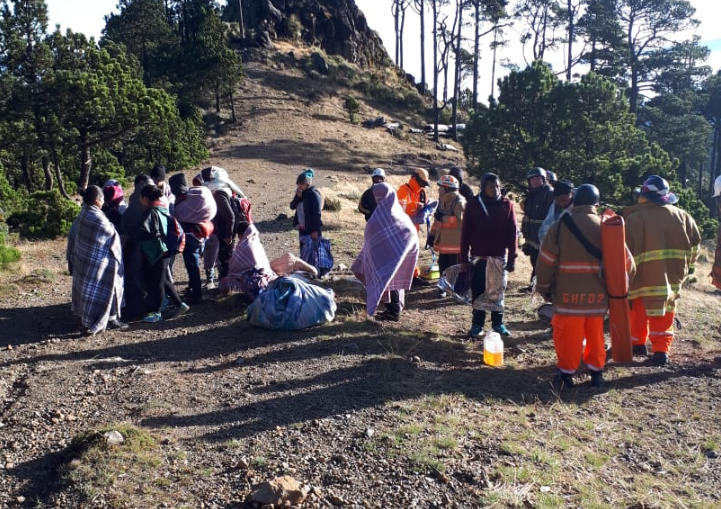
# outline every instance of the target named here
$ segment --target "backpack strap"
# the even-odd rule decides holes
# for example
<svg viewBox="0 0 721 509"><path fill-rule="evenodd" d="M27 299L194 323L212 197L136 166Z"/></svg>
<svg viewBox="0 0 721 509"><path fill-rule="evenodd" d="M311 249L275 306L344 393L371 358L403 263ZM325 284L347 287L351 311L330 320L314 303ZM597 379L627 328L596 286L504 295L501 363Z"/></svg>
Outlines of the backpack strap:
<svg viewBox="0 0 721 509"><path fill-rule="evenodd" d="M603 258L601 250L596 247L588 241L574 222L569 214L564 214L561 219L562 223L566 225L570 231L581 244L589 254L601 262Z"/></svg>

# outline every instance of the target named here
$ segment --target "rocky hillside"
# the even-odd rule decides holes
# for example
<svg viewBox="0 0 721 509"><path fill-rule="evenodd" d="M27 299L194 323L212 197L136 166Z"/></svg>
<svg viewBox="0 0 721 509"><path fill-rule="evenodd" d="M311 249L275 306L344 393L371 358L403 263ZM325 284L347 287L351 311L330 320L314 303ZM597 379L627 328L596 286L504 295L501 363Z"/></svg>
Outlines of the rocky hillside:
<svg viewBox="0 0 721 509"><path fill-rule="evenodd" d="M364 16L353 0L248 0L238 3L230 1L226 13L226 20L236 22L240 21L238 6L242 2L244 27L248 30L245 36L263 44L280 39L299 40L311 46L318 46L328 54L341 56L350 62L365 67L379 66L389 59L378 34L370 29Z"/></svg>

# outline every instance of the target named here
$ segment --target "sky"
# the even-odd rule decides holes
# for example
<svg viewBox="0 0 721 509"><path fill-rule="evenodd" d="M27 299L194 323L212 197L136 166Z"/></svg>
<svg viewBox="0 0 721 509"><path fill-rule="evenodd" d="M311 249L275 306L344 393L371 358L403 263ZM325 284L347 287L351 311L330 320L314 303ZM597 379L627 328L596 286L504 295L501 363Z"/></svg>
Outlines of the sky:
<svg viewBox="0 0 721 509"><path fill-rule="evenodd" d="M117 0L46 0L48 7L51 31L57 23L63 31L68 28L98 39L104 26L104 16L116 10ZM696 8L695 18L701 21L701 25L696 29L695 34L701 36L701 42L713 51L707 63L716 71L721 68L721 35L716 24L721 18L721 0L691 0L691 4ZM394 25L391 13L391 0L355 0L356 4L366 16L369 26L378 32L392 59L394 54ZM420 40L420 32L418 16L409 10L407 17L404 40L406 49L404 57L405 70L420 79L420 55L419 44L413 43ZM498 50L497 59L507 59L523 67L525 63L523 48L519 41L519 33L512 28L507 31L508 47ZM481 99L488 97L491 89L491 66L492 59L490 49L482 50L479 86ZM432 38L430 34L426 38L427 81L431 81L430 75L432 52ZM556 71L563 69L563 58L561 54L548 58ZM500 67L496 68L496 78L504 75L506 71Z"/></svg>

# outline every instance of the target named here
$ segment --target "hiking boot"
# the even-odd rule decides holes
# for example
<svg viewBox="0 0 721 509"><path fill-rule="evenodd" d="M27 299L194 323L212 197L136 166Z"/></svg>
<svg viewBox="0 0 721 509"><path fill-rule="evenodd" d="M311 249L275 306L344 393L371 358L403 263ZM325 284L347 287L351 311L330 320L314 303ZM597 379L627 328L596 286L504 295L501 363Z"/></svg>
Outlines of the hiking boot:
<svg viewBox="0 0 721 509"><path fill-rule="evenodd" d="M113 319L108 321L107 328L110 329L114 329L122 331L126 330L129 328L128 324L121 322L116 318Z"/></svg>
<svg viewBox="0 0 721 509"><path fill-rule="evenodd" d="M162 320L162 316L160 312L156 312L152 313L148 313L143 319L143 322L150 323L154 323L158 322Z"/></svg>
<svg viewBox="0 0 721 509"><path fill-rule="evenodd" d="M375 317L376 319L382 321L389 321L398 322L400 318L400 314L391 310L387 309Z"/></svg>
<svg viewBox="0 0 721 509"><path fill-rule="evenodd" d="M664 366L668 364L669 360L668 354L665 352L654 352L652 358L651 363L656 366Z"/></svg>
<svg viewBox="0 0 721 509"><path fill-rule="evenodd" d="M484 331L482 325L477 324L473 323L468 335L471 340L476 340L480 339L483 335Z"/></svg>
<svg viewBox="0 0 721 509"><path fill-rule="evenodd" d="M559 372L555 380L562 388L571 388L575 387L575 382L573 378L573 374L567 373Z"/></svg>
<svg viewBox="0 0 721 509"><path fill-rule="evenodd" d="M591 387L598 388L602 387L604 383L603 372L601 371L591 371Z"/></svg>
<svg viewBox="0 0 721 509"><path fill-rule="evenodd" d="M492 330L500 335L504 337L511 337L511 334L507 329L504 324L500 324L500 325L493 326Z"/></svg>
<svg viewBox="0 0 721 509"><path fill-rule="evenodd" d="M160 309L161 313L166 312L171 308L169 296L166 296Z"/></svg>
<svg viewBox="0 0 721 509"><path fill-rule="evenodd" d="M185 294L185 301L189 304L196 304L202 302L204 299L202 292L198 291L199 292L190 291Z"/></svg>
<svg viewBox="0 0 721 509"><path fill-rule="evenodd" d="M639 356L646 357L648 356L648 352L647 348L645 344L641 345L633 345L632 350L633 356Z"/></svg>
<svg viewBox="0 0 721 509"><path fill-rule="evenodd" d="M181 315L186 312L190 309L189 305L183 302L180 306L176 307L175 309L172 313L171 312L169 317L170 319L179 317Z"/></svg>

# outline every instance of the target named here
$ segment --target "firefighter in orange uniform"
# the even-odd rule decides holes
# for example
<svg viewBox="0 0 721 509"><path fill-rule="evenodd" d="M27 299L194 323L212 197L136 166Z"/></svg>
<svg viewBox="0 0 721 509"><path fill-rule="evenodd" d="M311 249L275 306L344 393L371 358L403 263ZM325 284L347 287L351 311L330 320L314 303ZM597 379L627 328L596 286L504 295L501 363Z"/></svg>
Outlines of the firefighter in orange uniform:
<svg viewBox="0 0 721 509"><path fill-rule="evenodd" d="M399 202L406 213L411 219L415 225L417 232L419 229L419 225L424 221L421 217L423 210L427 204L428 200L426 188L429 188L429 175L427 170L418 167L414 172L409 182L400 186L397 192L397 197Z"/></svg>
<svg viewBox="0 0 721 509"><path fill-rule="evenodd" d="M542 244L536 269L537 273L536 291L554 302L553 335L562 386L571 387L575 385L573 376L578 368L582 357L591 374L591 386L598 387L603 386L603 372L606 358L603 323L608 307L608 297L605 280L601 268L601 221L596 209L599 202L599 191L594 185L584 184L576 190L573 201L573 210L552 225ZM627 249L627 269L630 275L634 272L633 261ZM584 337L586 341L585 349L583 345Z"/></svg>
<svg viewBox="0 0 721 509"><path fill-rule="evenodd" d="M626 222L626 242L634 258L638 271L629 288L629 296L631 307L631 333L635 355L646 354L646 341L650 338L653 354L652 363L661 366L668 364L670 347L673 339L673 331L676 303L680 295L681 286L686 277L693 272L701 241L701 237L695 221L688 213L673 205L679 200L670 190L669 182L658 176L652 175L643 182L637 204L623 211Z"/></svg>

